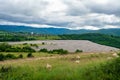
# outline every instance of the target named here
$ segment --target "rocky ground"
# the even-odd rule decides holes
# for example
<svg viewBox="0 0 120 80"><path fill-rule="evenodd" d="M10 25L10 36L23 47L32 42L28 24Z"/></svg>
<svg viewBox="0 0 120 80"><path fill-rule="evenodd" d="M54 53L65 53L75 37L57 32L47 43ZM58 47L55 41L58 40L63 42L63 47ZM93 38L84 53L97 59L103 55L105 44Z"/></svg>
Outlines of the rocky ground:
<svg viewBox="0 0 120 80"><path fill-rule="evenodd" d="M45 45L39 45L39 48L36 48L34 49L39 50L43 48L47 48L48 50L57 49L64 49L69 51L70 52L74 52L77 50L75 49L83 50L83 52L107 52L120 50L116 48L103 45L102 45L95 43L92 42L87 40L47 40L45 41L31 41L17 42L7 42L10 44L21 44L25 43L36 44L40 44L45 43Z"/></svg>

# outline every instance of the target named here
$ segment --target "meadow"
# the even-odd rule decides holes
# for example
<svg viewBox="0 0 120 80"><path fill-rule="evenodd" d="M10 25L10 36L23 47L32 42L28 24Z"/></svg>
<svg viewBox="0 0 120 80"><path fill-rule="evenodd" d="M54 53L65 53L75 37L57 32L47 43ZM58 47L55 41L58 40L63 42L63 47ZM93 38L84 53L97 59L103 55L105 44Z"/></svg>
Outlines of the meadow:
<svg viewBox="0 0 120 80"><path fill-rule="evenodd" d="M113 75L112 74L110 70L109 71L109 66L111 70L112 68L108 65L110 64L117 59L113 54L114 54L113 52L109 53L80 53L68 54L62 55L54 54L42 53L36 52L38 53L33 53L33 56L35 57L29 58L26 57L26 53L22 53L21 54L25 55L23 59L9 60L1 61L0 64L0 80L120 80L114 77L117 77ZM17 56L18 53L10 53ZM47 64L48 64L52 67L48 68L47 68ZM107 71L108 69L110 74L106 74L108 73L103 71ZM116 69L117 68L113 69L116 70ZM115 65L114 67L116 67ZM118 71L117 73L119 73ZM4 53L5 55L5 52Z"/></svg>
<svg viewBox="0 0 120 80"><path fill-rule="evenodd" d="M120 75L120 57L119 59L120 54L118 50L118 49L106 46L101 45L87 41L83 41L73 40L74 41L68 40L57 40L52 41L39 41L19 42L15 42L1 43L0 46L0 80L120 80L119 73ZM75 47L75 46L79 45L84 46L86 42L86 47L83 48L82 50ZM49 46L50 48L54 46L55 46L55 49L51 50L46 48L43 48L41 49L42 46ZM71 49L71 48L75 49L74 52L68 52L73 49ZM89 50L89 52L85 52L84 48ZM65 48L69 48L67 51ZM59 45L63 46L60 48ZM35 48L39 50L34 50ZM98 51L94 52L92 52L96 50ZM91 52L92 49L95 49ZM110 49L115 49L115 51L113 50ZM100 49L100 51L97 50L98 49ZM71 45L69 44L70 42L71 44ZM61 48L63 48L65 49L61 49ZM107 49L105 50L102 49Z"/></svg>

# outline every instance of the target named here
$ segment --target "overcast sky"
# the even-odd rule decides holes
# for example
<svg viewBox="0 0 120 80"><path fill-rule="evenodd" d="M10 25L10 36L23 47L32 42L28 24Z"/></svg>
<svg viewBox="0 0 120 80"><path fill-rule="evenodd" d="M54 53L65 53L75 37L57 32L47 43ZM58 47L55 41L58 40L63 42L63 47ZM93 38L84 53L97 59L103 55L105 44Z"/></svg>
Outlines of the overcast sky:
<svg viewBox="0 0 120 80"><path fill-rule="evenodd" d="M77 29L92 29L94 30L106 28L120 28L120 0L0 0L0 25L20 25L36 27L55 27L60 28Z"/></svg>

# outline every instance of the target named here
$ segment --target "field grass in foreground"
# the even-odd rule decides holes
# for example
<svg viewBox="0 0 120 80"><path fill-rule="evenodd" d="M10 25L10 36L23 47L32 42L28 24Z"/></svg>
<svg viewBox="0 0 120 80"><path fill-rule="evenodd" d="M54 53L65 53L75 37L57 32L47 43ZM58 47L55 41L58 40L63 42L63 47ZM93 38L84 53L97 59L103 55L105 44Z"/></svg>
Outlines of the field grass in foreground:
<svg viewBox="0 0 120 80"><path fill-rule="evenodd" d="M48 56L43 58L42 56L38 57L36 57L28 59L24 59L8 61L0 62L0 69L1 67L0 74L0 79L3 80L115 80L113 79L109 79L109 76L107 79L107 77L101 69L103 69L104 68L100 68L104 65L106 65L106 63L111 62L113 59L114 61L112 54L69 54L67 55L56 55ZM51 69L47 69L46 66L47 63L51 65L52 67ZM80 57L79 63L74 62L78 59L75 57L79 55ZM43 53L42 55L44 56ZM37 56L37 53L36 54Z"/></svg>

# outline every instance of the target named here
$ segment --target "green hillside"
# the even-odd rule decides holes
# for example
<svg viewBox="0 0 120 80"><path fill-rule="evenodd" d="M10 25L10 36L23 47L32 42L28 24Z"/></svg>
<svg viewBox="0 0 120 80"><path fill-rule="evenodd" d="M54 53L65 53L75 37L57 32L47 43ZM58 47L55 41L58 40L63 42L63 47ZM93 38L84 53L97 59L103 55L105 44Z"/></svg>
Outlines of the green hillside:
<svg viewBox="0 0 120 80"><path fill-rule="evenodd" d="M100 44L114 47L119 48L120 48L120 36L116 36L103 34L95 33L80 34L72 34L58 35L53 35L39 34L35 34L35 33L33 34L25 32L10 32L0 31L0 42L13 41L19 41L34 40L87 40Z"/></svg>
<svg viewBox="0 0 120 80"><path fill-rule="evenodd" d="M52 35L43 34L39 34L33 33L35 34L28 32L12 32L0 31L0 42L13 41L20 41L33 40L48 40L59 39L58 36Z"/></svg>

